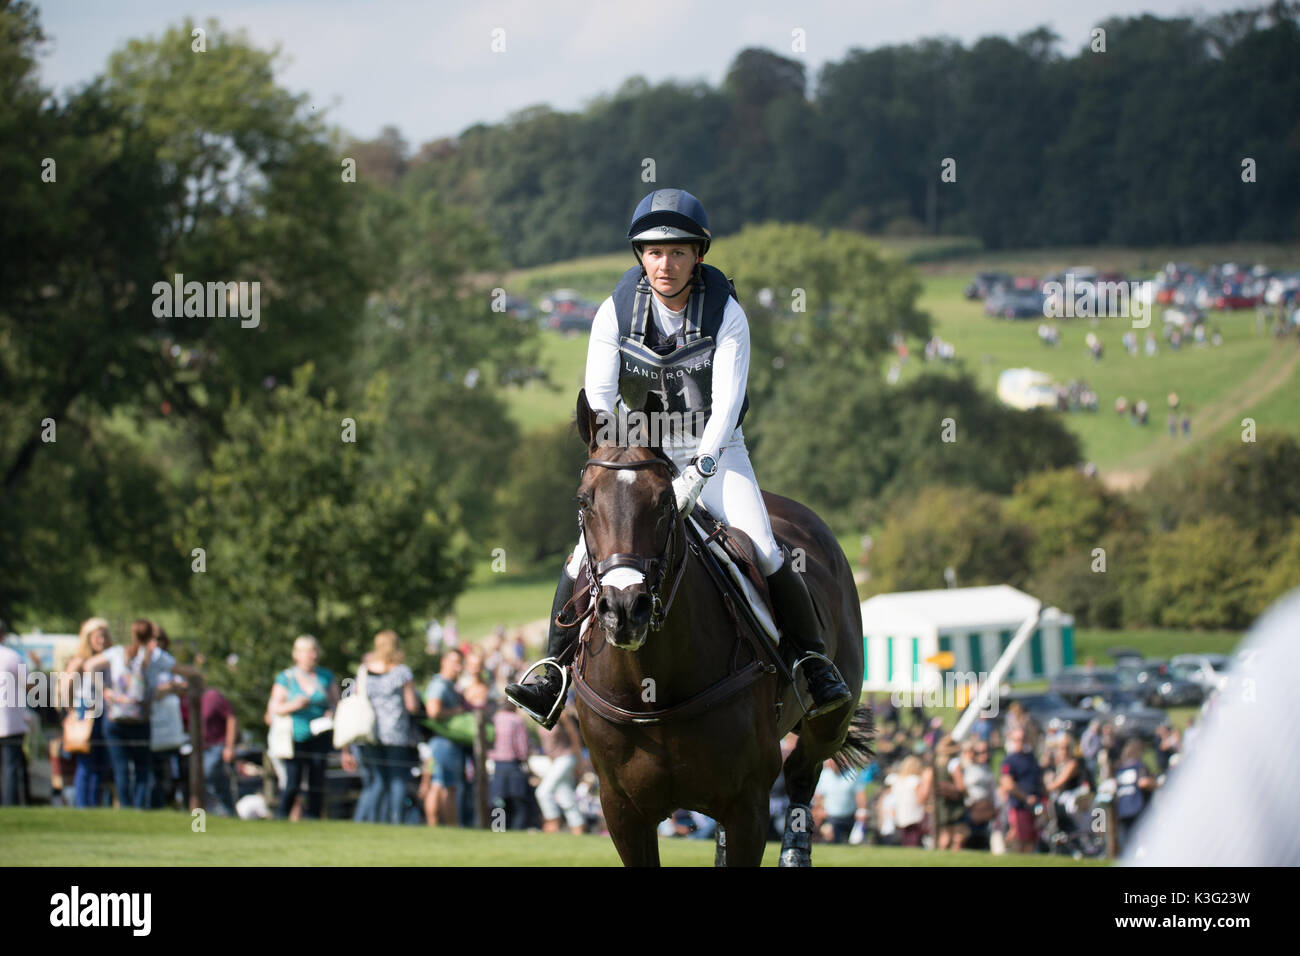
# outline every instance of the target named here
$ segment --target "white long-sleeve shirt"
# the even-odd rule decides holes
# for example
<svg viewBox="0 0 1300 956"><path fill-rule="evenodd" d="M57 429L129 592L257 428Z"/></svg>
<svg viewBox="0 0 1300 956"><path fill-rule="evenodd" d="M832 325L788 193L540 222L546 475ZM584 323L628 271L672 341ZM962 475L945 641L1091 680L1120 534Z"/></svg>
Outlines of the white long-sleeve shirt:
<svg viewBox="0 0 1300 956"><path fill-rule="evenodd" d="M696 448L682 447L674 450L713 457L719 461L724 445L743 444L744 439L737 422L745 395L750 358L750 341L747 317L735 298L728 297L721 325L716 337L713 359L711 411ZM585 372L585 389L589 406L596 411L614 412L616 406L621 359L619 353L619 329L612 295L602 303L593 321ZM652 292L653 316L660 336L665 340L674 340L684 321L687 307L675 312L669 309Z"/></svg>

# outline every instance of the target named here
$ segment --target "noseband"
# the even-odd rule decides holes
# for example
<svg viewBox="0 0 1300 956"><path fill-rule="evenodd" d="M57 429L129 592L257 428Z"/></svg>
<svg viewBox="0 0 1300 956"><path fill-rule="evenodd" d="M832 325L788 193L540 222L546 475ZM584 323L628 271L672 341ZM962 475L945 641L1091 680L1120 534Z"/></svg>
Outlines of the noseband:
<svg viewBox="0 0 1300 956"><path fill-rule="evenodd" d="M651 597L651 614L649 626L652 631L660 630L669 611L687 562L684 545L667 595L663 597L662 592L679 540L685 543L685 528L683 519L674 502L672 525L663 555L650 558L630 553L614 553L598 561L586 537L583 509L579 508L578 519L591 573L591 607L594 612L601 587L601 576L618 567L629 567L641 573ZM640 469L662 464L671 474L675 469L670 461L656 457L629 462L616 462L589 457L583 468L594 466L612 469Z"/></svg>

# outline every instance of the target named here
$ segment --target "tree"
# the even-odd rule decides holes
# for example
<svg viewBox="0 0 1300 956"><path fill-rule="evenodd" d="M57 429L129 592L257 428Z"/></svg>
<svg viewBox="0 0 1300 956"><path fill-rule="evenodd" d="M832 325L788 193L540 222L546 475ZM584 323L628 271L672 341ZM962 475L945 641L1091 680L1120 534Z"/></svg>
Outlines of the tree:
<svg viewBox="0 0 1300 956"><path fill-rule="evenodd" d="M1012 496L1007 503L1007 513L1035 530L1036 542L1030 557L1034 567L1041 567L1069 552L1090 553L1107 533L1125 531L1136 524L1136 519L1122 498L1106 489L1098 480L1087 477L1073 468L1035 473L1018 483Z"/></svg>
<svg viewBox="0 0 1300 956"><path fill-rule="evenodd" d="M1094 543L1104 551L1104 565L1092 549L1079 548L1060 554L1043 564L1036 564L1026 589L1048 605L1056 606L1073 615L1080 626L1116 628L1123 626L1151 626L1143 591L1146 579L1145 537L1140 531L1118 531L1105 534Z"/></svg>
<svg viewBox="0 0 1300 956"><path fill-rule="evenodd" d="M296 372L293 384L273 390L268 413L236 398L223 422L229 438L214 451L214 468L199 477L197 495L176 538L177 559L195 568L187 608L206 655L239 657L232 688L246 718L257 726L275 673L287 665L292 638L311 632L323 644L323 665L344 673L355 666L375 632L390 627L406 638L409 650L420 646L410 638L418 617L444 612L467 580L469 545L454 505L418 466L382 455L379 437L387 427L383 377L376 378L356 414L345 413L331 390L321 400L311 397L311 367ZM345 417L355 422L351 436ZM203 558L201 574L193 563Z"/></svg>
<svg viewBox="0 0 1300 956"><path fill-rule="evenodd" d="M810 368L836 363L861 373L875 370L895 335L925 339L930 333L930 317L916 306L922 288L915 272L897 260L883 254L877 244L859 235L842 231L823 232L807 225L771 224L747 228L719 248L710 261L733 279L750 322L752 351L749 382L751 402L776 388L778 382Z"/></svg>
<svg viewBox="0 0 1300 956"><path fill-rule="evenodd" d="M347 155L356 160L358 181L364 179L390 188L397 187L408 168L409 147L396 127L390 125L384 127L377 138L371 141L353 140L346 147Z"/></svg>
<svg viewBox="0 0 1300 956"><path fill-rule="evenodd" d="M165 376L166 397L183 412L218 419L229 396L238 388L249 399L255 386L267 379L285 380L304 357L303 341L311 341L318 390L344 382L367 284L353 247L355 189L343 177L341 145L329 141L322 118L310 110L307 94L292 95L274 83L279 52L255 49L242 33L230 33L211 20L206 23L206 54L191 52L193 21L188 20L154 40L133 40L111 57L103 93L157 149L159 182L168 200L157 254L158 279L170 280L177 272L195 280L260 282L262 314L255 327L238 320L182 318L163 330L167 338L209 356L201 377ZM153 309L146 308L145 317L156 323Z"/></svg>
<svg viewBox="0 0 1300 956"><path fill-rule="evenodd" d="M1075 465L1079 458L1078 440L1054 417L1043 411L1023 412L1008 408L980 389L968 374L925 374L901 387L888 386L878 371L860 371L833 350L820 363L781 369L780 387L755 407L753 425L746 418L746 435L757 432L762 441L753 457L762 484L804 501L837 526L871 526L901 498L920 487L941 483L1007 495L1016 483L1039 471Z"/></svg>
<svg viewBox="0 0 1300 956"><path fill-rule="evenodd" d="M0 527L0 613L15 606L67 614L89 602L88 577L70 569L100 561L153 568L147 549L174 516L162 512L173 498L159 490L162 467L144 463L165 446L168 472L184 475L218 441L224 406L237 388L252 403L266 382L287 378L309 341L318 366L317 387L343 379L365 286L349 248L349 194L340 180L339 155L303 101L274 86L274 56L208 23L208 53L192 53L189 21L154 40L131 42L111 59L108 73L61 101L38 87L35 53L43 39L34 7L18 2L0 7L0 170L4 178L0 275L0 477L7 512ZM203 296L206 318L161 308L156 283L171 285L178 273L188 282L244 282L260 286L261 318L210 315L216 297ZM125 508L107 519L83 491L98 488L107 496L143 497L150 508ZM165 586L172 576L148 571L154 585ZM48 568L61 562L70 570L49 576ZM63 529L53 536L37 530L46 525ZM105 462L124 470L105 477Z"/></svg>
<svg viewBox="0 0 1300 956"><path fill-rule="evenodd" d="M390 381L385 396L390 427L380 439L386 453L417 465L457 503L470 532L486 536L497 528L492 499L519 437L501 398L501 386L536 363L537 328L502 311L504 280L492 277L502 266L496 244L489 232L462 210L448 207L430 192L407 200L382 187L366 187L360 217L360 244L372 258L369 269L376 291L365 311L365 322L352 364L352 381L363 384L382 371ZM362 400L359 388L344 395L349 402Z"/></svg>
<svg viewBox="0 0 1300 956"><path fill-rule="evenodd" d="M1300 586L1300 518L1292 518L1289 523L1289 530L1281 536L1263 564L1256 604L1261 608L1266 608L1292 590Z"/></svg>
<svg viewBox="0 0 1300 956"><path fill-rule="evenodd" d="M498 490L496 514L499 520L499 534L510 552L522 556L525 561L536 561L571 551L577 539L575 492L578 482L577 477L587 456L587 450L570 422L562 426L525 437L514 451L504 482Z"/></svg>
<svg viewBox="0 0 1300 956"><path fill-rule="evenodd" d="M959 488L932 486L916 493L893 509L871 552L871 593L941 588L945 586L945 568L952 567L961 586L1007 584L1022 586L1028 574L1032 529L1005 516L1000 499L993 495Z"/></svg>
<svg viewBox="0 0 1300 956"><path fill-rule="evenodd" d="M1260 586L1262 569L1254 535L1221 514L1188 521L1167 532L1153 534L1148 542L1145 593L1148 616L1156 626L1210 629L1246 629L1262 609Z"/></svg>
<svg viewBox="0 0 1300 956"><path fill-rule="evenodd" d="M1144 492L1144 502L1157 528L1171 530L1186 522L1209 516L1225 516L1239 528L1254 534L1261 545L1267 547L1287 533L1290 519L1300 515L1300 487L1294 477L1300 473L1300 441L1283 431L1260 431L1255 442L1224 441L1214 446L1198 461L1190 463L1180 460L1166 466L1153 475Z"/></svg>

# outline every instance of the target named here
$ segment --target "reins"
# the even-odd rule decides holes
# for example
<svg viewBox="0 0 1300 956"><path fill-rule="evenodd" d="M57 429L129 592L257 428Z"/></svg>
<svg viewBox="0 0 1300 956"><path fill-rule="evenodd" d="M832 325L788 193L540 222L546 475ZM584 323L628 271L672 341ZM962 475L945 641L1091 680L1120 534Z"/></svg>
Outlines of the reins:
<svg viewBox="0 0 1300 956"><path fill-rule="evenodd" d="M635 711L616 705L602 697L585 679L586 647L595 626L595 608L601 586L599 577L616 567L633 567L645 577L652 599L651 630L660 631L672 605L692 551L701 559L700 544L690 540L686 521L674 505L674 519L663 557L647 559L636 554L617 553L596 561L587 540L580 509L579 519L591 577L591 602L586 613L570 626L580 626L584 618L591 617L593 622L578 642L573 668L574 683L578 696L599 715L616 724L652 725L671 720L691 717L734 695L777 669L773 664L763 661L763 645L746 630L725 590L720 597L736 628L739 639L747 636L755 652L753 660L685 701L666 707ZM673 470L672 463L659 457L630 462L615 462L592 458L583 465L618 469L641 468L661 464ZM676 567L666 601L659 596L668 570L675 563ZM678 538L682 543L680 559L674 560ZM651 585L651 573L658 571L658 579Z"/></svg>

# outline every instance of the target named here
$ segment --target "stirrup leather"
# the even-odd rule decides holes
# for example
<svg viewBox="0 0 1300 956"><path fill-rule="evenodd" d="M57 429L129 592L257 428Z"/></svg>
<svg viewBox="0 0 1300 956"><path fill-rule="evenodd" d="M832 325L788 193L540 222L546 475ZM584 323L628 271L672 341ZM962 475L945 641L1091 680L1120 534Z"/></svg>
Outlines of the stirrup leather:
<svg viewBox="0 0 1300 956"><path fill-rule="evenodd" d="M799 670L812 658L819 659L829 666L836 679L845 684L843 677L832 660L823 654L812 651L807 651L796 661L791 669L791 677L796 699L802 708L806 718L811 719L821 716L834 708L816 708L811 711L804 704L798 689L798 680Z"/></svg>
<svg viewBox="0 0 1300 956"><path fill-rule="evenodd" d="M539 660L527 669L517 682L522 685L526 682L527 678L540 668L549 665L559 670L561 678L561 689L549 713L544 717L540 716L525 704L511 697L511 701L533 719L547 729L552 728L567 699L570 681L568 668L560 664L557 658L547 657Z"/></svg>

